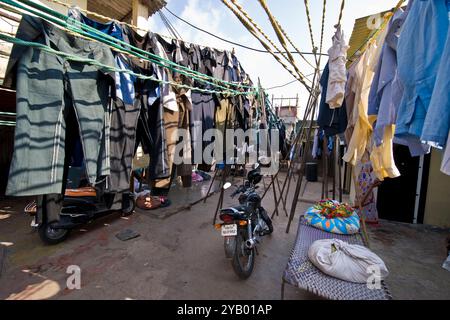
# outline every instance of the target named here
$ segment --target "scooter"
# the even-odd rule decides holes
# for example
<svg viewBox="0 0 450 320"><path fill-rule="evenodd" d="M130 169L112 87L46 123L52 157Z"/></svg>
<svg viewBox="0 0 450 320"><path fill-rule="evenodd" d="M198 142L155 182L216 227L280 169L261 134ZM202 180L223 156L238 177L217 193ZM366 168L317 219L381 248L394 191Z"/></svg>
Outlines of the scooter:
<svg viewBox="0 0 450 320"><path fill-rule="evenodd" d="M36 202L27 205L24 211L29 215L33 216L32 227L37 229L40 238L44 243L52 245L62 242L67 239L71 230L91 222L97 219L118 211L121 211L124 215L128 215L132 214L135 208L135 201L133 192L113 193L103 192L92 187L82 187L80 188L72 188L66 189L60 214L60 219L58 222L48 223L45 220L41 223L37 223L36 208Z"/></svg>

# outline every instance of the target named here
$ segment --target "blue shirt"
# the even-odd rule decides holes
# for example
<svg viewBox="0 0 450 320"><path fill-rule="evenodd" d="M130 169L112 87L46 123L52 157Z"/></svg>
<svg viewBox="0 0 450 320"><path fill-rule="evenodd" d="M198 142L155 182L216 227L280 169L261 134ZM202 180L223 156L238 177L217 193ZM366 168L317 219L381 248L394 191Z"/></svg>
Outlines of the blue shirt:
<svg viewBox="0 0 450 320"><path fill-rule="evenodd" d="M449 23L447 5L447 0L414 0L411 6L398 41L397 52L398 76L404 87L404 91L398 112L395 135L400 138L416 142L420 139L430 103L444 47L447 37L447 32Z"/></svg>
<svg viewBox="0 0 450 320"><path fill-rule="evenodd" d="M450 129L450 32L447 32L447 34L445 46L442 52L442 58L438 68L435 85L430 102L422 131L421 140L435 147L442 148L446 145L448 136ZM447 0L447 5L449 5L450 1ZM445 33L443 29L441 33Z"/></svg>
<svg viewBox="0 0 450 320"><path fill-rule="evenodd" d="M408 12L400 9L392 18L389 23L388 29L379 62L377 66L369 95L368 106L368 115L377 115L377 119L374 128L374 140L377 146L383 142L384 130L387 125L395 124L398 105L401 99L393 91L393 82L396 76L397 66L397 47L399 30L406 18Z"/></svg>
<svg viewBox="0 0 450 320"><path fill-rule="evenodd" d="M101 23L91 19L84 15L76 7L71 7L68 12L68 16L116 39L124 41L123 32L121 25L113 21L106 23ZM116 84L115 82L116 90L115 95L126 104L133 104L135 95L134 83L137 79L129 74L116 72ZM125 58L118 54L115 54L115 63L117 68L131 70L131 68L127 63Z"/></svg>

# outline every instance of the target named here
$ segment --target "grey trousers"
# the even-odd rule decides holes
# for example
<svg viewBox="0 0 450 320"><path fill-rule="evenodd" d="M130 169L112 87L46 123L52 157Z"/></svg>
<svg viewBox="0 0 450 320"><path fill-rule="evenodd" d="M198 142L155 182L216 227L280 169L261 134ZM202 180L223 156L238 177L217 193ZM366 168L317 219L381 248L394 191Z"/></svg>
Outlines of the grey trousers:
<svg viewBox="0 0 450 320"><path fill-rule="evenodd" d="M17 117L14 152L9 174L9 178L6 195L24 196L62 193L65 157L66 129L65 108L73 107L79 130L89 182L94 185L99 178L110 174L109 160L110 92L114 79L111 75L103 73L96 67L82 63L65 61L61 58L32 48L15 46L12 51L7 73L16 73L17 103ZM94 59L105 65L114 66L114 59L111 51L107 46L71 36L40 19L24 15L16 37L46 44L58 50L79 56ZM12 76L7 74L5 81Z"/></svg>
<svg viewBox="0 0 450 320"><path fill-rule="evenodd" d="M120 98L115 98L111 116L110 143L110 180L109 191L113 191L120 192L129 190L130 186L132 166L132 162L134 155L136 136L136 130L140 109L140 105L137 101L134 105L125 104Z"/></svg>

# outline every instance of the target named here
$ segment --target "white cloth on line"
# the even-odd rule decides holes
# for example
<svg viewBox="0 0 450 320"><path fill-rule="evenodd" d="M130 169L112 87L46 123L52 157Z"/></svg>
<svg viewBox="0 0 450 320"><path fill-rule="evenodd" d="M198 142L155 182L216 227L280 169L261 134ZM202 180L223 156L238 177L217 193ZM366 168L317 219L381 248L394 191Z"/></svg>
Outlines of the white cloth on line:
<svg viewBox="0 0 450 320"><path fill-rule="evenodd" d="M329 58L329 72L328 85L326 95L326 101L331 109L338 108L342 106L344 98L347 78L346 67L347 51L349 47L346 43L344 34L339 25L332 39L332 47L328 50Z"/></svg>

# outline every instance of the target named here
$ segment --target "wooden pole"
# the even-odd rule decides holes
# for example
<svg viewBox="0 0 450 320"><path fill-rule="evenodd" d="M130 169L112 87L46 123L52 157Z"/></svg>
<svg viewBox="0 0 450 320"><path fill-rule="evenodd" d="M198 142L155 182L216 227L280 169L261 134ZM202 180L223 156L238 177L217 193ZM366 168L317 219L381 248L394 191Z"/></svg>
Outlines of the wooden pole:
<svg viewBox="0 0 450 320"><path fill-rule="evenodd" d="M147 30L148 28L148 23L149 11L147 6L143 4L142 4L140 0L132 0L132 23L136 26L141 29ZM141 35L145 35L146 32L142 30L137 30L137 33Z"/></svg>
<svg viewBox="0 0 450 320"><path fill-rule="evenodd" d="M315 96L313 100L313 107L311 115L311 120L310 125L307 131L306 139L306 143L304 151L300 169L297 183L294 195L294 197L288 222L286 230L286 233L288 233L290 228L291 223L295 214L295 212L301 187L305 169L306 157L310 149L311 141L311 136L314 116L317 105L317 96Z"/></svg>
<svg viewBox="0 0 450 320"><path fill-rule="evenodd" d="M339 202L342 202L342 197L343 193L342 188L343 188L342 183L341 157L340 148L340 140L341 139L337 138L337 158L338 172L339 178L338 176L339 190Z"/></svg>

